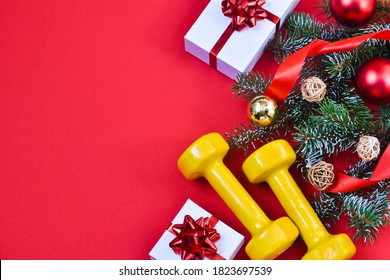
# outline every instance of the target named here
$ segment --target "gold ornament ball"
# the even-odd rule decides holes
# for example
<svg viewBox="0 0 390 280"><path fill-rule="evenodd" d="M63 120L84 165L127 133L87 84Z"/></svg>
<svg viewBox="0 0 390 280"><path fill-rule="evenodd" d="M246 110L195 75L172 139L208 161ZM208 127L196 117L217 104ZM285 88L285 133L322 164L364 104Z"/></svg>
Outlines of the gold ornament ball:
<svg viewBox="0 0 390 280"><path fill-rule="evenodd" d="M275 118L276 118L277 112L277 104L272 98L262 95L254 97L248 105L248 115L251 121L256 124L262 126L267 126L272 123Z"/></svg>

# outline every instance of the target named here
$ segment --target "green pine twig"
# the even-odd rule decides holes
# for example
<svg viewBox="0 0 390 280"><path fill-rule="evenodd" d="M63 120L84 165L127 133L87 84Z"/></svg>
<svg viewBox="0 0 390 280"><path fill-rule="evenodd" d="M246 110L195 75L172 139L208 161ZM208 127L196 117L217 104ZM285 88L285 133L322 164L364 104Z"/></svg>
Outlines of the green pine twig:
<svg viewBox="0 0 390 280"><path fill-rule="evenodd" d="M267 79L265 75L257 72L250 72L248 73L243 73L238 75L236 83L232 87L232 91L235 96L240 96L246 99L246 100L250 100L256 96L264 93L264 92L271 82L271 78Z"/></svg>
<svg viewBox="0 0 390 280"><path fill-rule="evenodd" d="M362 130L366 129L368 130L370 126L370 121L366 117L371 118L371 114L362 118L356 111L354 115L344 104L338 104L326 97L319 105L318 113L308 117L307 121L302 122L296 126L296 133L294 133L294 140L300 144L297 152L302 158L306 159L308 166L324 158L324 157L333 155L336 156L339 152L347 150L355 145Z"/></svg>
<svg viewBox="0 0 390 280"><path fill-rule="evenodd" d="M336 193L319 192L314 194L313 201L311 202L312 206L320 220L326 227L331 228L340 220L341 216L340 207L342 200L343 195Z"/></svg>
<svg viewBox="0 0 390 280"><path fill-rule="evenodd" d="M384 227L388 224L390 215L390 207L388 183L383 182L381 187L377 187L371 193L356 192L345 195L341 211L349 217L349 228L355 229L355 233L352 239L365 243L373 243L379 232L380 227Z"/></svg>
<svg viewBox="0 0 390 280"><path fill-rule="evenodd" d="M319 218L326 227L331 228L338 222L343 215L348 218L348 227L354 230L354 234L353 239L364 244L373 243L378 236L380 228L388 225L390 217L389 181L382 181L377 185L366 191L359 191L346 194L340 193L331 193L323 192L315 193L311 205Z"/></svg>

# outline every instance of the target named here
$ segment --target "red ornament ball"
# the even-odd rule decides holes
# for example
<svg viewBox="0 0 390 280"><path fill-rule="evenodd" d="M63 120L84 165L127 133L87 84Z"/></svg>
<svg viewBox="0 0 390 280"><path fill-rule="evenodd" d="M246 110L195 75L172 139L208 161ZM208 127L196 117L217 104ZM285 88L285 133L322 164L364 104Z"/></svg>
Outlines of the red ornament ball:
<svg viewBox="0 0 390 280"><path fill-rule="evenodd" d="M376 11L377 4L377 0L330 0L330 9L333 16L340 24L350 27L354 27L361 26L365 24L372 19Z"/></svg>
<svg viewBox="0 0 390 280"><path fill-rule="evenodd" d="M390 60L383 58L375 58L364 63L357 72L355 80L356 86L357 91L362 99L367 102L376 105L384 105L390 102Z"/></svg>

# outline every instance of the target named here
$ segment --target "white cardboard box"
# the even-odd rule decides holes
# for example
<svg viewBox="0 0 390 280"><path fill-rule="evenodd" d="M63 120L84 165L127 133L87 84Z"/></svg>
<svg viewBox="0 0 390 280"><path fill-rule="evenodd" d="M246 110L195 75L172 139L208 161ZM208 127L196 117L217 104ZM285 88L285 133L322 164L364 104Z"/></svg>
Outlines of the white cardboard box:
<svg viewBox="0 0 390 280"><path fill-rule="evenodd" d="M219 240L214 243L218 249L217 253L226 259L232 260L244 243L244 236L231 228L221 221L218 221L215 228L220 235L221 236ZM180 254L176 254L168 244L175 238L175 235L167 230L166 229L161 237L149 253L150 259L161 260L181 260ZM194 219L196 220L202 217L211 217L211 214L206 211L195 203L188 199L176 216L172 221L172 224L179 224L183 223L184 216L188 214Z"/></svg>
<svg viewBox="0 0 390 280"><path fill-rule="evenodd" d="M256 21L256 26L249 28L248 27L240 31L235 31L217 55L217 69L234 80L238 74L251 71L265 50L267 46L274 36L276 31L276 24L266 19ZM211 0L210 2L184 37L185 45L185 50L192 54L209 65L209 53L215 44L232 20L232 19L223 15L221 8L221 4L222 0ZM294 10L300 0L268 0L262 7L280 18L280 26L282 25L288 14Z"/></svg>

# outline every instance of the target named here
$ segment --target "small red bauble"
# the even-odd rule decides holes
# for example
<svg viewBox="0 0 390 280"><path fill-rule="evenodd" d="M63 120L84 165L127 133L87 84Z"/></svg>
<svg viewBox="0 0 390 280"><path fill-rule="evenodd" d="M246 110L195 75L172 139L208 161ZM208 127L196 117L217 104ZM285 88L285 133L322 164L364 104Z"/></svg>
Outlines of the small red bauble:
<svg viewBox="0 0 390 280"><path fill-rule="evenodd" d="M377 4L377 0L330 0L330 9L333 16L339 23L349 27L355 27L363 25L370 21L374 15L376 11Z"/></svg>
<svg viewBox="0 0 390 280"><path fill-rule="evenodd" d="M390 102L390 60L383 58L375 58L364 63L357 72L356 77L356 87L357 91L362 99L367 102L376 105L384 105Z"/></svg>

